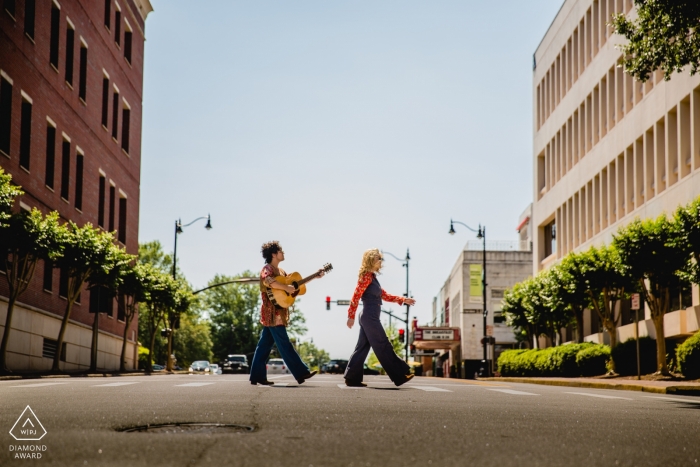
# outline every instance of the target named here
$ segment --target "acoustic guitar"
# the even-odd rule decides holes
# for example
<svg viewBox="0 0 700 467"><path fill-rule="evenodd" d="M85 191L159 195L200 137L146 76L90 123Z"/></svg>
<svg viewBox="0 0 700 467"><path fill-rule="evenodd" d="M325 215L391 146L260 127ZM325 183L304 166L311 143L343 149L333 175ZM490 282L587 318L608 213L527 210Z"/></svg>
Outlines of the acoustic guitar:
<svg viewBox="0 0 700 467"><path fill-rule="evenodd" d="M265 286L265 291L267 296L274 305L284 308L288 308L294 304L297 296L306 294L306 287L304 284L317 277L321 274L330 272L333 268L332 264L327 263L315 273L305 278L304 278L297 272L284 276L279 276L275 277L275 281L285 285L291 285L296 289L292 294L280 289L275 289Z"/></svg>

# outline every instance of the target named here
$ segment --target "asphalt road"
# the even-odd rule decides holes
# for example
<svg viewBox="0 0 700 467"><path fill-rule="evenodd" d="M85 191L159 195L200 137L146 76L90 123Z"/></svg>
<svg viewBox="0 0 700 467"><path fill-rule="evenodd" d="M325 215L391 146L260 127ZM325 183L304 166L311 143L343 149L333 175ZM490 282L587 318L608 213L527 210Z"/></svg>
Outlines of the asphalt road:
<svg viewBox="0 0 700 467"><path fill-rule="evenodd" d="M163 375L104 378L80 378L0 381L0 416L1 442L0 465L141 466L353 466L599 466L699 466L700 455L700 398L656 395L649 393L428 378L417 378L398 389L385 377L365 377L370 388L345 388L341 376L318 375L300 386L289 376L276 377L274 387L251 386L244 375L209 376ZM252 427L253 431L238 430L172 433L132 432L118 431L133 426L190 422L232 424ZM16 441L9 433L28 404L47 432L40 441ZM41 459L15 459L19 445L45 446Z"/></svg>

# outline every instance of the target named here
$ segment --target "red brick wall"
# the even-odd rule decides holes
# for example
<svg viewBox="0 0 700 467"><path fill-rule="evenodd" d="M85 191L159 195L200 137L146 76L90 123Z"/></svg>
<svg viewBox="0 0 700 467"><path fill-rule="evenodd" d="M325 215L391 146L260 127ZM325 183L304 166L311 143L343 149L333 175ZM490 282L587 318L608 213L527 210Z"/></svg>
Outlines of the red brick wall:
<svg viewBox="0 0 700 467"><path fill-rule="evenodd" d="M126 250L134 255L138 250L138 231L144 44L144 23L132 0L118 2L121 8L121 49L114 41L116 3L112 0L110 30L104 24L105 1L101 0L62 0L56 4L60 5L59 63L57 72L49 62L52 4L50 0L37 0L34 41L24 34L25 1L17 0L14 20L4 9L0 9L0 69L13 80L11 146L9 155L0 154L0 164L26 192L22 202L46 212L56 209L64 220L71 220L80 225L87 223L98 224L98 195L100 170L106 175L105 218L109 217L109 182L113 182L117 189L115 208L115 229L119 224L119 189L127 195L127 223ZM65 300L58 297L59 271L54 269L53 294L43 290L43 264L39 264L30 288L19 301L61 316L65 307ZM21 90L33 100L29 173L19 166ZM121 150L122 128L122 113L120 108L117 141L112 139L112 85L118 86L121 101L125 99L131 108L129 155ZM47 116L56 124L54 191L45 186ZM60 197L63 132L71 139L70 193L68 203ZM67 17L73 23L75 31L72 89L65 81ZM84 154L82 211L75 209L75 195L77 146ZM85 103L79 97L81 36L88 46L87 89ZM90 325L94 318L89 313L89 292L85 292L70 316L77 321ZM102 103L103 69L108 73L110 81L108 129L102 127ZM100 329L122 336L124 324L116 321L116 304L113 318L100 319ZM130 65L124 57L125 20L130 24L132 31L132 56ZM4 279L0 284L0 295L8 296ZM128 333L138 328L135 321Z"/></svg>

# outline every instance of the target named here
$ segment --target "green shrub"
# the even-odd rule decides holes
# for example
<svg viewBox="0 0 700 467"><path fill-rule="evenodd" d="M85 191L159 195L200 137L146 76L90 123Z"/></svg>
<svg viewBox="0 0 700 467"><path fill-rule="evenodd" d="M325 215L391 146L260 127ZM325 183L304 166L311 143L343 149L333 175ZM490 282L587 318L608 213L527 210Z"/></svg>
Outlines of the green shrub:
<svg viewBox="0 0 700 467"><path fill-rule="evenodd" d="M676 350L676 357L679 370L687 379L696 379L700 378L700 332L698 332L679 345Z"/></svg>
<svg viewBox="0 0 700 467"><path fill-rule="evenodd" d="M140 369L144 369L147 367L148 363L149 351L146 347L140 346L139 345L138 352L138 368Z"/></svg>
<svg viewBox="0 0 700 467"><path fill-rule="evenodd" d="M503 376L555 376L574 377L584 374L589 375L605 373L605 363L609 357L609 350L608 346L589 343L569 344L544 349L514 350L503 351L498 360L498 371Z"/></svg>
<svg viewBox="0 0 700 467"><path fill-rule="evenodd" d="M611 355L610 348L604 345L591 345L579 351L576 357L576 362L581 376L595 376L605 374L607 371L607 363L609 360Z"/></svg>
<svg viewBox="0 0 700 467"><path fill-rule="evenodd" d="M619 344L610 352L615 365L615 370L619 375L628 376L637 374L636 340L632 338L624 342ZM650 374L655 372L657 368L656 349L656 340L646 336L639 339L640 351L640 360L641 374Z"/></svg>

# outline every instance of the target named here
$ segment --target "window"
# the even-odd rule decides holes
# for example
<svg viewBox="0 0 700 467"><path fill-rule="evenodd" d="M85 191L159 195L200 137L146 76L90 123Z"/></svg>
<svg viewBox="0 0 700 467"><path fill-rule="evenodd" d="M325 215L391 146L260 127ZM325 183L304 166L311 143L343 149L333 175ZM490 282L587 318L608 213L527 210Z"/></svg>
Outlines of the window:
<svg viewBox="0 0 700 467"><path fill-rule="evenodd" d="M50 292L53 290L53 265L51 261L45 260L43 262L44 267L43 274L43 290Z"/></svg>
<svg viewBox="0 0 700 467"><path fill-rule="evenodd" d="M0 151L9 157L10 153L11 130L12 98L12 84L4 75L0 79Z"/></svg>
<svg viewBox="0 0 700 467"><path fill-rule="evenodd" d="M128 155L129 151L129 142L130 120L130 110L128 107L124 107L122 111L122 138L121 147Z"/></svg>
<svg viewBox="0 0 700 467"><path fill-rule="evenodd" d="M31 130L32 102L23 94L21 109L20 143L20 166L29 171L30 165L30 154Z"/></svg>
<svg viewBox="0 0 700 467"><path fill-rule="evenodd" d="M105 200L106 182L106 177L101 175L99 179L99 193L98 198L99 202L98 209L98 225L104 229L104 221L105 211L104 206Z"/></svg>
<svg viewBox="0 0 700 467"><path fill-rule="evenodd" d="M127 22L125 26L124 45L124 56L127 62L131 65L132 56L131 58L132 52L132 32L130 27Z"/></svg>
<svg viewBox="0 0 700 467"><path fill-rule="evenodd" d="M52 3L51 20L50 47L50 63L56 70L58 69L59 51L59 46L60 8L54 3Z"/></svg>
<svg viewBox="0 0 700 467"><path fill-rule="evenodd" d="M25 0L25 7L24 30L25 34L31 39L34 40L35 28L35 0Z"/></svg>
<svg viewBox="0 0 700 467"><path fill-rule="evenodd" d="M123 322L125 322L126 314L126 298L124 294L119 294L117 301L117 320Z"/></svg>
<svg viewBox="0 0 700 467"><path fill-rule="evenodd" d="M555 221L553 221L544 227L544 238L545 242L544 249L544 258L548 257L556 252L556 226Z"/></svg>
<svg viewBox="0 0 700 467"><path fill-rule="evenodd" d="M81 42L80 55L80 71L79 96L81 100L86 103L86 91L87 85L86 81L87 77L87 56L88 50L86 45Z"/></svg>
<svg viewBox="0 0 700 467"><path fill-rule="evenodd" d="M56 128L50 124L47 127L46 161L45 168L45 185L53 190L54 187L55 158L56 132Z"/></svg>
<svg viewBox="0 0 700 467"><path fill-rule="evenodd" d="M42 357L45 358L52 359L55 357L58 346L58 341L52 339L44 338L43 341ZM60 361L66 362L66 342L63 342L61 348Z"/></svg>
<svg viewBox="0 0 700 467"><path fill-rule="evenodd" d="M113 94L113 120L112 137L116 140L118 133L118 124L119 102L119 94L116 90Z"/></svg>
<svg viewBox="0 0 700 467"><path fill-rule="evenodd" d="M115 204L116 190L114 185L111 185L110 188L109 211L109 220L108 231L112 232L115 228Z"/></svg>
<svg viewBox="0 0 700 467"><path fill-rule="evenodd" d="M90 293L89 312L92 313L106 313L112 317L113 315L113 296L111 291L107 287L101 286L94 286L89 289Z"/></svg>
<svg viewBox="0 0 700 467"><path fill-rule="evenodd" d="M106 129L108 125L108 115L109 93L109 78L104 76L103 81L102 106L102 124Z"/></svg>
<svg viewBox="0 0 700 467"><path fill-rule="evenodd" d="M121 13L119 9L118 8L115 12L115 37L114 39L117 46L120 46L121 32Z"/></svg>
<svg viewBox="0 0 700 467"><path fill-rule="evenodd" d="M61 191L60 196L68 202L69 196L70 168L70 148L71 144L69 140L64 139L62 146L62 162L61 185Z"/></svg>
<svg viewBox="0 0 700 467"><path fill-rule="evenodd" d="M105 0L104 26L108 29L110 29L111 11L111 1L113 0Z"/></svg>
<svg viewBox="0 0 700 467"><path fill-rule="evenodd" d="M73 69L74 55L75 35L75 31L69 23L67 28L66 39L66 54L65 77L66 83L68 83L72 88L73 84Z"/></svg>
<svg viewBox="0 0 700 467"><path fill-rule="evenodd" d="M126 243L127 215L127 197L120 197L119 202L119 218L118 239L122 244Z"/></svg>
<svg viewBox="0 0 700 467"><path fill-rule="evenodd" d="M83 179L83 173L84 155L79 153L77 154L76 163L75 190L75 208L82 211Z"/></svg>
<svg viewBox="0 0 700 467"><path fill-rule="evenodd" d="M15 0L4 0L4 3L3 1L5 11L13 17L14 20L15 16Z"/></svg>
<svg viewBox="0 0 700 467"><path fill-rule="evenodd" d="M64 268L60 268L59 273L59 297L63 298L67 298L68 294L68 276L67 272Z"/></svg>

